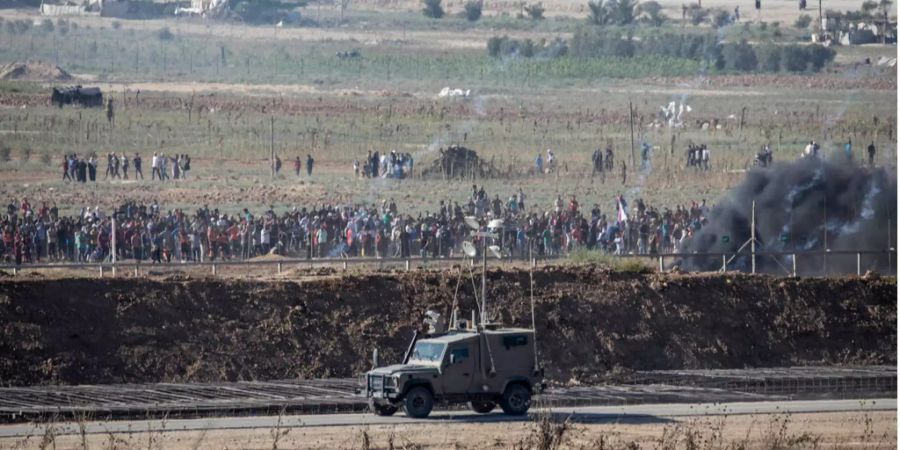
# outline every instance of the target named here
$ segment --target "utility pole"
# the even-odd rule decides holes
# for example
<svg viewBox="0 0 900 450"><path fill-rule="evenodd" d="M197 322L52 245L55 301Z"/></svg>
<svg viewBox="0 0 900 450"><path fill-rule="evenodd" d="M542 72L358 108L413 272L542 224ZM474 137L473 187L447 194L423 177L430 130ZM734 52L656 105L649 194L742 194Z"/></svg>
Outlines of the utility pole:
<svg viewBox="0 0 900 450"><path fill-rule="evenodd" d="M632 103L633 102L629 101L629 111L631 142L631 165L633 169L635 166L635 158L634 135L634 115Z"/></svg>
<svg viewBox="0 0 900 450"><path fill-rule="evenodd" d="M116 224L115 211L114 211L111 218L111 261L113 265L112 269L114 278L116 275L116 266L115 266L117 255L116 229Z"/></svg>
<svg viewBox="0 0 900 450"><path fill-rule="evenodd" d="M756 272L756 246L755 227L755 223L756 201L754 200L752 201L751 222L751 271L754 275Z"/></svg>
<svg viewBox="0 0 900 450"><path fill-rule="evenodd" d="M822 8L822 0L819 0L818 5L818 19L819 33L819 37L823 37L825 33L825 24L823 23Z"/></svg>

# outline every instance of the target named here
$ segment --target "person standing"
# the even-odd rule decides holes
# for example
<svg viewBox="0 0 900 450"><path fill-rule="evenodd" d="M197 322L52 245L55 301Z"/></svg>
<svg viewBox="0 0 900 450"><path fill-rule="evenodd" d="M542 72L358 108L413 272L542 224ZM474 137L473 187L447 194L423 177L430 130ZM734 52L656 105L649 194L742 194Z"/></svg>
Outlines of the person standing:
<svg viewBox="0 0 900 450"><path fill-rule="evenodd" d="M299 178L300 174L302 167L302 163L300 158L298 154L295 159L293 163L295 174Z"/></svg>
<svg viewBox="0 0 900 450"><path fill-rule="evenodd" d="M853 157L852 156L852 138L848 138L848 140L844 147L845 155L848 161L852 161Z"/></svg>
<svg viewBox="0 0 900 450"><path fill-rule="evenodd" d="M313 170L314 161L313 157L309 154L308 153L307 160L307 170L308 176L312 176Z"/></svg>
<svg viewBox="0 0 900 450"><path fill-rule="evenodd" d="M876 154L876 148L874 144L873 140L867 148L869 166L874 167L875 158Z"/></svg>
<svg viewBox="0 0 900 450"><path fill-rule="evenodd" d="M63 169L63 181L70 180L68 181L73 181L69 174L70 157L67 155L65 155L62 167Z"/></svg>
<svg viewBox="0 0 900 450"><path fill-rule="evenodd" d="M134 174L136 180L139 175L142 181L144 178L142 172L142 161L139 153L135 153L133 160L134 170Z"/></svg>
<svg viewBox="0 0 900 450"><path fill-rule="evenodd" d="M81 181L86 183L88 175L91 182L96 182L97 178L97 171L98 161L95 155L91 155L86 164L82 158L79 162L79 169Z"/></svg>
<svg viewBox="0 0 900 450"><path fill-rule="evenodd" d="M126 180L128 179L129 159L127 155L123 152L121 156L122 178Z"/></svg>
<svg viewBox="0 0 900 450"><path fill-rule="evenodd" d="M536 158L535 161L535 169L537 173L537 174L542 175L543 173L543 160L541 154L539 153Z"/></svg>
<svg viewBox="0 0 900 450"><path fill-rule="evenodd" d="M151 181L157 178L162 179L159 172L159 156L155 152L152 157L151 166Z"/></svg>

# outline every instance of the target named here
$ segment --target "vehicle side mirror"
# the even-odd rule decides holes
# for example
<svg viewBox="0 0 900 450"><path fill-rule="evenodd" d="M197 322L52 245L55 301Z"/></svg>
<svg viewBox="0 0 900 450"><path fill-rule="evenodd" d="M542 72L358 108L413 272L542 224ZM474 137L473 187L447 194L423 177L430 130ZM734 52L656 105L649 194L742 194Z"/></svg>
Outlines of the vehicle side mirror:
<svg viewBox="0 0 900 450"><path fill-rule="evenodd" d="M456 363L456 356L455 354L451 354L449 360L449 364L452 365Z"/></svg>

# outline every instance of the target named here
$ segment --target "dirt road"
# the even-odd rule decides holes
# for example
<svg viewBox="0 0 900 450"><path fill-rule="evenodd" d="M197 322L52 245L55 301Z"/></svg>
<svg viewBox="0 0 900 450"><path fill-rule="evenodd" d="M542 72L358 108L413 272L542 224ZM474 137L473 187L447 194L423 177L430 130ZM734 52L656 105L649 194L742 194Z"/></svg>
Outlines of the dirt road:
<svg viewBox="0 0 900 450"><path fill-rule="evenodd" d="M805 448L809 446L851 448L890 448L896 445L896 399L860 401L856 400L676 405L653 405L599 408L572 408L541 412L529 419L517 419L497 414L482 416L466 413L438 413L432 419L414 420L397 417L387 418L358 414L315 416L286 416L158 421L62 423L51 425L17 425L0 427L0 447L38 448L42 443L60 448L80 448L108 446L176 449L185 448L310 448L558 448L543 446L550 438L561 448L622 448L631 443L654 448L686 448L690 442L706 442L705 448Z"/></svg>

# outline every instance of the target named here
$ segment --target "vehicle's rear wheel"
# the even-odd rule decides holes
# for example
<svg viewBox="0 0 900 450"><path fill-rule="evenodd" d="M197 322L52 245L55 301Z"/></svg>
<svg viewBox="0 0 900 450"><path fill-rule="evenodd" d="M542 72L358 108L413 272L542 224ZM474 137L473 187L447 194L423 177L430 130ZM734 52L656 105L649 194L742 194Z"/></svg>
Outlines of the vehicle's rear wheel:
<svg viewBox="0 0 900 450"><path fill-rule="evenodd" d="M399 408L395 405L391 404L383 404L371 403L370 408L372 412L379 416L391 416L397 412Z"/></svg>
<svg viewBox="0 0 900 450"><path fill-rule="evenodd" d="M406 415L413 418L426 418L430 413L432 411L434 399L430 391L424 387L413 387L407 394L404 400L404 407Z"/></svg>
<svg viewBox="0 0 900 450"><path fill-rule="evenodd" d="M474 412L483 414L488 413L494 410L496 406L495 402L489 401L477 400L473 400L468 403L470 407Z"/></svg>
<svg viewBox="0 0 900 450"><path fill-rule="evenodd" d="M524 384L512 384L506 389L501 398L500 405L503 411L509 415L525 415L530 407L531 395L530 391Z"/></svg>

